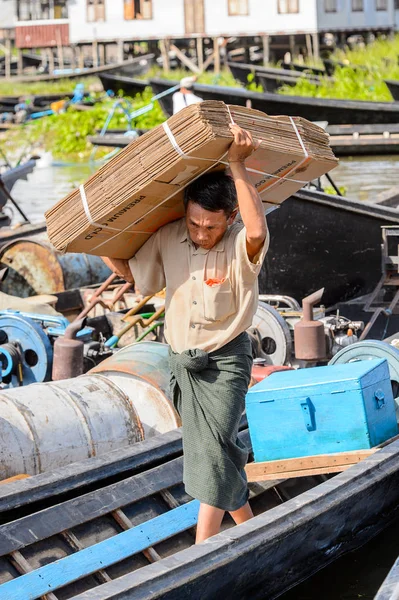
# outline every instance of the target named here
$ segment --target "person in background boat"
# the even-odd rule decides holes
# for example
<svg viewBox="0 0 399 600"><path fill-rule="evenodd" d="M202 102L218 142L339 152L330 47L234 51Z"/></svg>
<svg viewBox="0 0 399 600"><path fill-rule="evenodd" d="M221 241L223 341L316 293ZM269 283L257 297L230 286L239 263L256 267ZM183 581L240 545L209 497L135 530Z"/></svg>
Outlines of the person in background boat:
<svg viewBox="0 0 399 600"><path fill-rule="evenodd" d="M238 428L245 405L245 396L251 379L252 353L247 328L251 326L258 302L258 275L268 248L268 232L262 202L246 171L245 160L257 147L250 134L234 124L230 126L234 139L229 149L228 158L231 175L221 172L208 173L191 183L185 190L185 217L160 228L130 260L102 258L108 266L127 281L135 282L142 295L152 295L166 287L165 336L170 346L171 388L174 404L182 418L184 458L184 482L187 493L200 501L196 544L219 532L224 513L228 511L238 525L253 516L248 500L248 489L244 468L249 454L238 438ZM239 209L243 223L234 222Z"/></svg>
<svg viewBox="0 0 399 600"><path fill-rule="evenodd" d="M196 77L186 77L180 80L180 91L173 94L172 98L173 102L173 114L175 114L187 106L193 104L202 102L204 100L202 98L194 94L193 90L193 86L196 80Z"/></svg>

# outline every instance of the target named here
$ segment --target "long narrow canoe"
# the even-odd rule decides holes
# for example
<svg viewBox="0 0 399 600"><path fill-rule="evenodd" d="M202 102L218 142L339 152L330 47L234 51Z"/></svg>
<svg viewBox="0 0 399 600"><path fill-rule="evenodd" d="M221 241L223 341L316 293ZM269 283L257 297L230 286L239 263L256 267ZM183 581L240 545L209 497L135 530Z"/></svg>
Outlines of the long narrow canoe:
<svg viewBox="0 0 399 600"><path fill-rule="evenodd" d="M330 125L337 124L395 123L399 121L399 104L395 102L375 102L347 100L340 100L282 95L269 93L260 93L232 87L212 86L200 84L194 84L194 92L205 100L221 100L228 104L245 106L249 103L252 107L271 115L279 115L300 116L312 121L327 121ZM151 79L150 84L155 94L165 91L178 82L159 79ZM171 96L165 96L160 103L166 115L170 116L172 112L172 100Z"/></svg>
<svg viewBox="0 0 399 600"><path fill-rule="evenodd" d="M182 482L182 455L176 444L179 440L179 432L171 432L124 450L124 460L119 450L103 459L90 459L53 473L5 485L0 488L0 509L3 523L0 527L0 598L7 600L33 600L46 594L48 599L104 600L133 598L137 600L174 599L210 600L216 598L274 598L345 552L355 549L376 534L398 514L399 486L399 442L392 443L343 473L328 480L322 476L307 477L250 484L250 500L256 517L235 528L229 518L224 520L222 532L205 543L195 546L193 530L197 519L198 503L185 494ZM175 456L162 456L163 438L167 448L174 442ZM243 442L249 444L248 433L245 429L239 434ZM146 456L146 465L140 465L140 456ZM153 450L158 458L150 461ZM89 466L97 460L95 470ZM42 477L41 487L35 482ZM28 499L30 490L35 500Z"/></svg>
<svg viewBox="0 0 399 600"><path fill-rule="evenodd" d="M5 78L3 81L8 83L17 82L51 81L60 79L71 78L82 78L87 76L91 76L106 72L113 72L128 69L129 74L140 74L152 63L154 56L153 54L148 54L140 57L132 58L119 63L114 63L92 68L72 70L64 73L56 74L31 75L27 76L13 76L9 78Z"/></svg>

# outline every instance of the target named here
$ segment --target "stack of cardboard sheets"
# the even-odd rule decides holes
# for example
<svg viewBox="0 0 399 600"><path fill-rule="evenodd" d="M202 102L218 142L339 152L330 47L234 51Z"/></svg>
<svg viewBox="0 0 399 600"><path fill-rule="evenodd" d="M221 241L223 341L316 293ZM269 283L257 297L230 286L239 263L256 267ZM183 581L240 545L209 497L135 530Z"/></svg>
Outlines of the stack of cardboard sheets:
<svg viewBox="0 0 399 600"><path fill-rule="evenodd" d="M166 124L157 127L131 143L98 171L82 186L69 194L46 213L49 238L55 247L62 252L82 252L117 258L130 258L158 228L184 215L183 196L185 187L202 174L213 169L226 168L228 150L233 138L229 125L233 121L250 132L254 139L261 141L260 147L247 159L246 166L266 208L272 204L279 204L308 182L334 168L338 162L329 146L329 138L323 129L301 118L270 117L259 111L243 107L228 106L218 101L207 101L186 108L169 119Z"/></svg>

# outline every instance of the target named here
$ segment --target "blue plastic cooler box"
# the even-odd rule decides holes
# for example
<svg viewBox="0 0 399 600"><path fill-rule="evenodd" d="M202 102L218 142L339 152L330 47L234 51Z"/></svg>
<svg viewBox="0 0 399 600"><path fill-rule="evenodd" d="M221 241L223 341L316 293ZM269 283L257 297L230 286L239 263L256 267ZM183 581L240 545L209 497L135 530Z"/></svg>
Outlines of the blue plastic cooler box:
<svg viewBox="0 0 399 600"><path fill-rule="evenodd" d="M277 372L266 378L248 391L246 398L246 411L255 460L258 462L371 448L396 435L398 428L388 366L386 359L375 359L363 361L297 370Z"/></svg>

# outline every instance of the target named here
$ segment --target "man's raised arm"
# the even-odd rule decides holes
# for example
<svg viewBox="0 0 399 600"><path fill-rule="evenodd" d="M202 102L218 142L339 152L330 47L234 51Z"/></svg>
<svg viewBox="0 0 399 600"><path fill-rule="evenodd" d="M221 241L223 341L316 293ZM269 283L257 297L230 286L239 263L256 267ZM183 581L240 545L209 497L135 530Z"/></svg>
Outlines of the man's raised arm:
<svg viewBox="0 0 399 600"><path fill-rule="evenodd" d="M259 143L254 143L251 134L235 124L230 126L234 139L229 150L228 157L231 173L235 183L240 214L246 230L246 243L248 256L251 262L260 251L267 235L267 228L263 205L258 193L250 180L245 167L245 161L259 145Z"/></svg>

